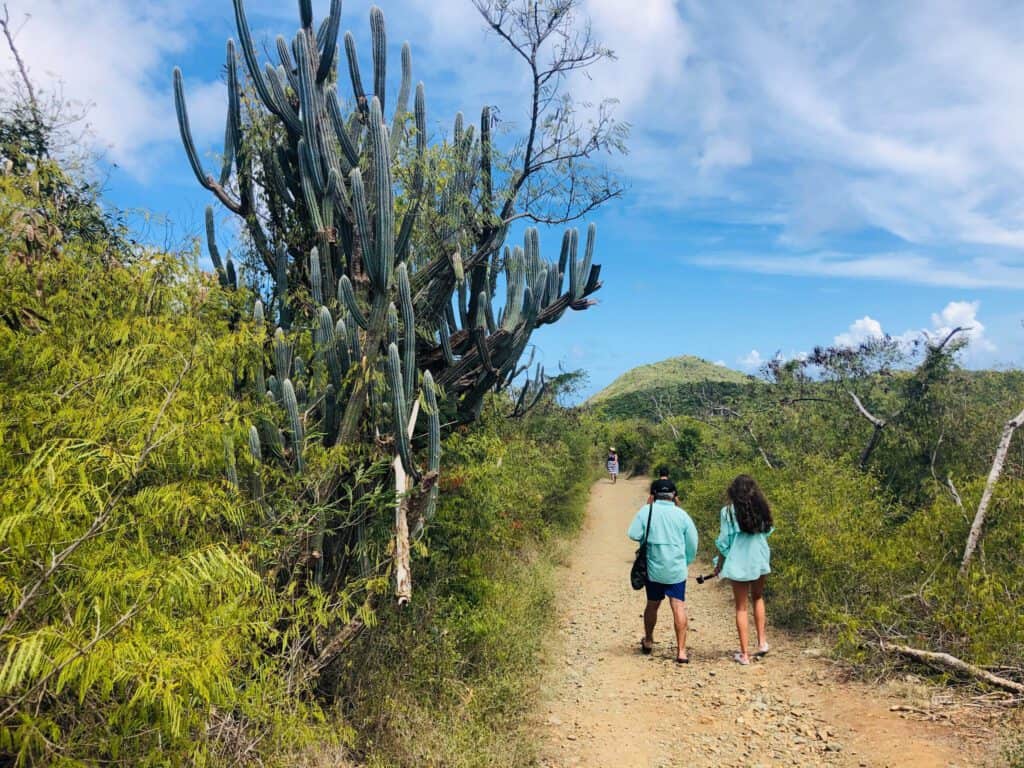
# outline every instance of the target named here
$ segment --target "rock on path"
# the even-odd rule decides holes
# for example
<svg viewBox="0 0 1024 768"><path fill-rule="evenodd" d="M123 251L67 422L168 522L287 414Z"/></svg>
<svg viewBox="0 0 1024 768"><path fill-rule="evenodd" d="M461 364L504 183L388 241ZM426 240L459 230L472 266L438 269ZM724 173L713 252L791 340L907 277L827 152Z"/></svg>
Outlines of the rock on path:
<svg viewBox="0 0 1024 768"><path fill-rule="evenodd" d="M541 766L564 768L575 766L620 768L674 766L857 766L912 768L977 765L976 758L948 725L905 720L889 708L899 703L864 685L837 680L828 663L812 655L799 641L773 628L768 603L770 656L743 668L730 660L737 647L729 586L716 581L697 586L695 576L710 569L705 561L692 566L688 589L690 666L675 665L670 609L663 604L651 657L638 654L644 597L629 588L628 573L635 546L624 537L630 519L646 498L647 480L620 480L615 486L603 480L593 487L584 528L567 568L560 575L560 634L552 641L542 687L542 705L536 716L543 743ZM702 531L701 553L707 553L717 532Z"/></svg>

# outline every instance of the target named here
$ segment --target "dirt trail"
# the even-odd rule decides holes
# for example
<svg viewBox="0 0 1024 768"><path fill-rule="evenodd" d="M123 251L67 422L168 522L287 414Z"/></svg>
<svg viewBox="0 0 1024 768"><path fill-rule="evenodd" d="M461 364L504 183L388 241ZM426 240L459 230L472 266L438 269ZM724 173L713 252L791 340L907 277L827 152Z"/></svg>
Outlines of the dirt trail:
<svg viewBox="0 0 1024 768"><path fill-rule="evenodd" d="M981 765L981 758L948 725L905 719L889 707L907 703L865 685L840 681L828 662L814 656L804 643L773 628L768 604L770 656L745 668L730 661L736 646L729 586L716 581L697 586L695 576L709 569L704 560L692 566L688 588L690 666L675 665L670 609L663 604L655 637L655 652L646 658L638 653L644 597L630 589L627 576L635 546L624 537L630 520L646 498L646 480L620 480L615 486L603 480L593 487L583 531L560 581L560 635L553 640L543 685L544 702L536 717L543 740L541 765L553 767L758 766L889 766L896 768ZM716 531L702 531L701 554L709 553Z"/></svg>

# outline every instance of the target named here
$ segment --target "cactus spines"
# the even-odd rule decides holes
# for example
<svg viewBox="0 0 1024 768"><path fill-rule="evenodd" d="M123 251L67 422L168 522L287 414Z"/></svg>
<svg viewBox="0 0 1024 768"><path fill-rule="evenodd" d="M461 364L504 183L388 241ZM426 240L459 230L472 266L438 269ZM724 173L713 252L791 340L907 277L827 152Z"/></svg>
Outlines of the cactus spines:
<svg viewBox="0 0 1024 768"><path fill-rule="evenodd" d="M283 403L288 418L292 445L298 471L302 472L304 467L303 452L304 434L299 412L296 392L290 379L285 378L282 383Z"/></svg>
<svg viewBox="0 0 1024 768"><path fill-rule="evenodd" d="M368 324L364 315L358 305L353 287L347 275L343 275L339 280L338 285L338 290L339 298L344 306L358 326L365 330Z"/></svg>
<svg viewBox="0 0 1024 768"><path fill-rule="evenodd" d="M412 459L410 440L407 431L408 412L403 391L400 356L397 345L392 343L388 347L388 352L385 365L390 395L394 435L396 450L401 460L403 468L411 476L418 477Z"/></svg>

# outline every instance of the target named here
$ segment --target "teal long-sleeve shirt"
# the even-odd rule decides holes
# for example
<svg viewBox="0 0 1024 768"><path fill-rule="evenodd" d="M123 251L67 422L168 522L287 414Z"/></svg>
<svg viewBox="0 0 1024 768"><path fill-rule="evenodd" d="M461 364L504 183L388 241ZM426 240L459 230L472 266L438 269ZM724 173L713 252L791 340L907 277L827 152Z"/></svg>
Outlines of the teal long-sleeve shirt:
<svg viewBox="0 0 1024 768"><path fill-rule="evenodd" d="M688 565L695 559L698 547L698 534L695 524L685 511L669 501L655 501L651 513L650 531L647 536L648 570L648 580L664 584L675 584L687 579ZM649 505L645 505L637 513L628 529L627 537L638 542L643 539L647 526Z"/></svg>
<svg viewBox="0 0 1024 768"><path fill-rule="evenodd" d="M736 520L734 509L729 505L720 510L720 532L715 544L724 559L720 573L721 578L742 582L753 581L771 572L770 561L770 548L768 542L769 533L748 534L741 531ZM716 566L720 559L715 558Z"/></svg>

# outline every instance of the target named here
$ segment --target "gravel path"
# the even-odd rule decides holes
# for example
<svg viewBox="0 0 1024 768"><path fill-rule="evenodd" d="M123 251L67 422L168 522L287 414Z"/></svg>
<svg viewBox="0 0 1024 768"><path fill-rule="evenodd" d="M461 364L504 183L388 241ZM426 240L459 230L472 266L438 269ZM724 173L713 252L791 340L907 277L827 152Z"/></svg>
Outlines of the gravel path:
<svg viewBox="0 0 1024 768"><path fill-rule="evenodd" d="M896 768L979 765L977 756L949 725L905 719L889 708L902 703L868 686L839 680L830 664L796 638L773 629L768 603L770 656L743 668L730 661L736 646L729 585L713 581L698 587L695 576L710 569L704 560L692 566L688 589L690 666L674 665L674 640L668 606L663 604L651 657L638 654L644 597L630 589L627 576L635 546L624 537L629 521L646 497L647 480L620 480L615 486L602 480L593 487L585 525L560 582L560 633L552 641L542 687L543 702L535 717L542 740L543 767L760 766L889 766ZM717 531L702 531L701 554L708 554Z"/></svg>

